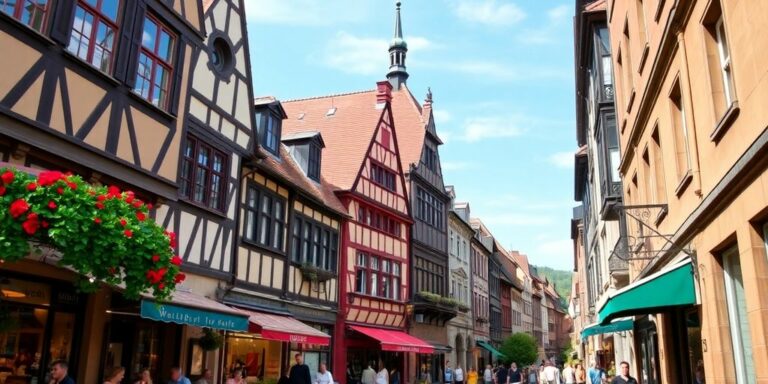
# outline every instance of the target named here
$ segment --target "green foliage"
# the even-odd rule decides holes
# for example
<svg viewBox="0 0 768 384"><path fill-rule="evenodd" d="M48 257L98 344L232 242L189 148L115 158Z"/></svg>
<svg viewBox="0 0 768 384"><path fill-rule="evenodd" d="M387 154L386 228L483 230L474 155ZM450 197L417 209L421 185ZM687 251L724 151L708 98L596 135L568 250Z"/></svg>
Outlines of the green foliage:
<svg viewBox="0 0 768 384"><path fill-rule="evenodd" d="M418 296L426 301L433 303L438 304L441 302L441 296L437 294L427 291L422 291L417 294Z"/></svg>
<svg viewBox="0 0 768 384"><path fill-rule="evenodd" d="M93 290L101 283L116 285L124 284L124 296L135 299L148 290L159 300L167 299L184 276L180 271L181 258L174 255L175 235L166 231L148 217L151 207L136 199L131 191L121 191L116 187L92 186L84 182L81 177L54 171L41 172L38 177L10 168L0 168L0 261L13 262L29 256L33 244L37 251L40 247L51 248L60 255L59 264L73 268L81 274L80 289Z"/></svg>
<svg viewBox="0 0 768 384"><path fill-rule="evenodd" d="M538 274L542 277L546 277L548 281L554 285L556 291L560 297L561 305L563 309L567 309L572 287L572 272L570 271L557 270L547 267L535 267Z"/></svg>
<svg viewBox="0 0 768 384"><path fill-rule="evenodd" d="M209 328L204 328L203 331L204 335L199 339L199 344L202 349L206 351L211 351L219 349L223 344L223 336L219 333Z"/></svg>
<svg viewBox="0 0 768 384"><path fill-rule="evenodd" d="M571 362L574 349L571 341L569 340L566 348L562 349L560 356L560 361L562 361Z"/></svg>
<svg viewBox="0 0 768 384"><path fill-rule="evenodd" d="M448 306L453 308L457 308L459 304L459 301L453 298L447 297L441 297L439 302L443 305Z"/></svg>
<svg viewBox="0 0 768 384"><path fill-rule="evenodd" d="M536 361L538 354L538 347L535 338L529 334L520 332L521 333L516 333L506 339L501 346L500 351L505 356L501 359L505 364L509 364L514 361L519 366L527 366L532 364Z"/></svg>

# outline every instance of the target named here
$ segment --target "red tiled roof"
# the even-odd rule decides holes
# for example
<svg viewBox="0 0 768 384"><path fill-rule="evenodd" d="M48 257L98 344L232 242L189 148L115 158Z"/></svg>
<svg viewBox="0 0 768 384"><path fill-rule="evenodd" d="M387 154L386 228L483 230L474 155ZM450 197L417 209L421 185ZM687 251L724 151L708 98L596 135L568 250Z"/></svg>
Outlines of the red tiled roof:
<svg viewBox="0 0 768 384"><path fill-rule="evenodd" d="M261 148L258 149L258 154L261 159L259 167L291 184L303 192L311 198L342 215L347 215L347 211L335 194L332 188L325 178L321 175L321 182L317 183L309 179L298 164L294 160L285 146L280 144L280 158L279 160Z"/></svg>
<svg viewBox="0 0 768 384"><path fill-rule="evenodd" d="M393 91L392 107L401 161L405 172L409 172L410 164L418 164L420 160L426 132L426 126L432 109L429 107L423 108L415 98L405 84L399 91Z"/></svg>
<svg viewBox="0 0 768 384"><path fill-rule="evenodd" d="M282 134L294 134L312 131L317 131L321 133L326 146L322 152L321 173L334 190L350 190L358 174L382 113L382 109L376 109L376 90L305 99L284 101L282 105L288 116L283 122ZM331 116L329 112L333 108L337 108Z"/></svg>

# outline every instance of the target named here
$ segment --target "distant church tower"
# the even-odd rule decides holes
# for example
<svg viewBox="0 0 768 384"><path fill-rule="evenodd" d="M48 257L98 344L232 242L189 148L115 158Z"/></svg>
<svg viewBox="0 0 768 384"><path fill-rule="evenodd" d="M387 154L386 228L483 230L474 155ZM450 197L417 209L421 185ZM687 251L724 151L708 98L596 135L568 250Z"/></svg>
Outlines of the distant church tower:
<svg viewBox="0 0 768 384"><path fill-rule="evenodd" d="M396 12L394 36L392 41L389 46L390 66L387 78L391 84L394 90L399 90L406 81L409 76L406 70L405 62L407 50L407 45L402 35L402 31L400 11L401 3L397 1L396 6Z"/></svg>

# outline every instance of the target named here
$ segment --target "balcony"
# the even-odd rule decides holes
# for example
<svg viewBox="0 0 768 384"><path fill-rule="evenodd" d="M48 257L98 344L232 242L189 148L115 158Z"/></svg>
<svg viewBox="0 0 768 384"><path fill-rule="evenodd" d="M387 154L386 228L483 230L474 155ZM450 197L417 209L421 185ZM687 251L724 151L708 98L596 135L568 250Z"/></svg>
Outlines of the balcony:
<svg viewBox="0 0 768 384"><path fill-rule="evenodd" d="M618 205L622 203L622 186L620 182L611 182L608 180L604 180L601 184L601 189L602 203L600 213L602 220L610 221L619 220L619 215L617 208Z"/></svg>
<svg viewBox="0 0 768 384"><path fill-rule="evenodd" d="M434 324L440 326L444 326L450 320L457 316L459 311L466 312L469 308L459 303L456 299L445 297L429 292L420 292L414 295L413 304L413 308L414 318L416 323Z"/></svg>

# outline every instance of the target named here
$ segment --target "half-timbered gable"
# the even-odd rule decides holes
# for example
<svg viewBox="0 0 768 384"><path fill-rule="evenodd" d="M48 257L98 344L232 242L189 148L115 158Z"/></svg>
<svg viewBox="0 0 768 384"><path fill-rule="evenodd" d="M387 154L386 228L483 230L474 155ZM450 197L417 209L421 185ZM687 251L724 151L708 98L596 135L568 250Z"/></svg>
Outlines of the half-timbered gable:
<svg viewBox="0 0 768 384"><path fill-rule="evenodd" d="M5 69L0 83L0 134L39 148L56 149L62 156L94 170L145 188L152 193L174 200L183 118L187 107L186 98L193 46L204 38L199 29L201 7L197 1L155 2L123 0L93 4L83 1L43 1L34 4L39 17L27 18L21 10L25 2L17 2L13 12L6 6L0 14L0 43L7 54L0 55L0 64Z"/></svg>

